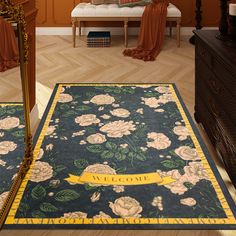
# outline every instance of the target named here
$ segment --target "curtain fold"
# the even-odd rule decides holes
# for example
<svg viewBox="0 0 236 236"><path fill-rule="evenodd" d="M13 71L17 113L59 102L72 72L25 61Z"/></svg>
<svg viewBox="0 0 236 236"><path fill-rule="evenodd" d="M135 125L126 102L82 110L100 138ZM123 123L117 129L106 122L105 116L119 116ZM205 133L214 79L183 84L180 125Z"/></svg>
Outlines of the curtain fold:
<svg viewBox="0 0 236 236"><path fill-rule="evenodd" d="M153 61L160 52L163 44L165 28L166 28L167 7L169 2L168 0L154 0L151 4L146 6L144 12L142 16L137 48L131 49L125 49L123 53L125 56L129 56L133 58L140 59L146 61Z"/></svg>
<svg viewBox="0 0 236 236"><path fill-rule="evenodd" d="M6 22L2 16L0 16L0 72L2 72L12 68L18 66L19 62L19 56L18 47L15 34L12 26L10 23Z"/></svg>

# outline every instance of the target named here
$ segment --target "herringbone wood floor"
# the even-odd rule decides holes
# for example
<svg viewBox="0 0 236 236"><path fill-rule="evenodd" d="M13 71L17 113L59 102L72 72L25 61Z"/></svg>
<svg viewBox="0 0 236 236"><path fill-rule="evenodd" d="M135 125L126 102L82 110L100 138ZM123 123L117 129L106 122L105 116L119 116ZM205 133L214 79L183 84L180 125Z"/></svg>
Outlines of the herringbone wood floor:
<svg viewBox="0 0 236 236"><path fill-rule="evenodd" d="M181 47L177 49L175 40L166 37L163 49L160 54L154 62L145 62L125 57L122 55L123 45L123 37L112 37L112 46L109 48L87 48L85 38L81 38L76 49L72 48L72 41L70 36L37 36L37 101L41 117L52 91L56 83L61 82L102 83L102 82L121 83L153 83L160 82L164 83L169 82L176 84L185 103L191 114L193 116L194 104L194 47L188 43L188 38L182 37ZM86 230L82 231L70 230L64 231L36 230L23 230L19 231L7 230L3 230L0 235L5 236L17 235L22 236L30 235L37 236L54 236L67 235L90 236L94 235L99 236L122 236L120 235L132 236L136 235L141 236L153 235L158 236L175 236L179 235L184 236L206 236L235 235L235 231L188 231L179 230L157 231L90 231ZM0 74L0 101L21 101L21 88L18 69L13 69ZM203 130L199 129L209 149L217 164L217 166L234 200L236 201L236 192L229 179L220 161L216 156ZM129 42L129 47L134 47L137 41L136 37L130 37Z"/></svg>

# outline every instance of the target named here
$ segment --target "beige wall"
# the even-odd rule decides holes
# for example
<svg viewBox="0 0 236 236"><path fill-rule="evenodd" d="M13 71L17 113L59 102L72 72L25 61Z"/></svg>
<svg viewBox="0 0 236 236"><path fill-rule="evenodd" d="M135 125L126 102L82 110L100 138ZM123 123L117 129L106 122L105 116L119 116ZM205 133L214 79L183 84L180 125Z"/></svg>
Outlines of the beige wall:
<svg viewBox="0 0 236 236"><path fill-rule="evenodd" d="M89 2L89 0L37 0L36 3L37 7L39 10L37 18L37 26L53 27L60 26L71 26L70 15L71 11L75 5L81 2ZM220 11L220 6L219 8L220 0L202 0L202 26L218 26ZM182 26L195 26L195 0L169 0L174 4L181 10L182 14ZM94 26L121 26L120 22L106 22L108 23L100 22L95 22L93 23L87 23L87 25ZM232 0L229 2L236 2L236 0Z"/></svg>

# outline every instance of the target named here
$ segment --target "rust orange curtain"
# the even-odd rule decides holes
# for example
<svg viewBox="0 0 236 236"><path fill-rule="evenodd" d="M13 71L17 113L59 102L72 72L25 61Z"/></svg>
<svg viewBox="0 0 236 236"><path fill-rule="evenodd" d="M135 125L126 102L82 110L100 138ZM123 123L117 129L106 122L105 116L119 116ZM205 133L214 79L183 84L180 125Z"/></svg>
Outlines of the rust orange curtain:
<svg viewBox="0 0 236 236"><path fill-rule="evenodd" d="M141 20L141 24L137 48L131 49L125 49L123 53L125 56L129 56L133 58L140 59L146 61L151 61L155 60L156 56L160 53L164 38L164 34L166 25L167 10L168 2L170 1L164 0L153 0L152 4L146 6Z"/></svg>
<svg viewBox="0 0 236 236"><path fill-rule="evenodd" d="M0 72L7 71L5 70L10 69L18 65L19 59L19 57L18 48L14 31L10 23L8 23L2 18L4 17L0 17Z"/></svg>

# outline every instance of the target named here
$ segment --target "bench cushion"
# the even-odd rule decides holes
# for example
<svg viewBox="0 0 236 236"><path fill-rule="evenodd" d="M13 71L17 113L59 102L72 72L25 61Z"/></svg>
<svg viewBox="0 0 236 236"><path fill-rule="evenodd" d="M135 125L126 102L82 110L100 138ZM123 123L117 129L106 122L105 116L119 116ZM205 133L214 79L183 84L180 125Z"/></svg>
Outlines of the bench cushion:
<svg viewBox="0 0 236 236"><path fill-rule="evenodd" d="M73 9L71 13L71 17L141 17L143 13L145 6L124 7L120 8L117 4L111 4L93 5L90 3L80 3ZM179 9L177 7L170 3L167 9L167 17L181 17L181 13Z"/></svg>

